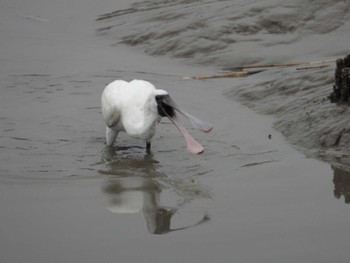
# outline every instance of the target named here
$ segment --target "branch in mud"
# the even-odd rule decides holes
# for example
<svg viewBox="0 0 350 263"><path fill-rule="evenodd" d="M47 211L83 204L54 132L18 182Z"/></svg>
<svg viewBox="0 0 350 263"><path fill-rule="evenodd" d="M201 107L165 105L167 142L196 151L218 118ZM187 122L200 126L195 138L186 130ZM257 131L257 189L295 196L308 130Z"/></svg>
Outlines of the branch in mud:
<svg viewBox="0 0 350 263"><path fill-rule="evenodd" d="M202 80L218 78L232 78L245 77L258 73L262 72L264 70L260 70L258 71L235 71L222 73L218 74L210 75L202 75L190 77L184 77L184 79L193 79Z"/></svg>
<svg viewBox="0 0 350 263"><path fill-rule="evenodd" d="M333 65L335 62L335 60L324 60L320 61L302 62L298 63L280 64L267 64L253 65L249 65L240 67L240 69L244 70L245 69L264 68L275 68L294 67L298 67L297 69L299 70L313 68L319 68Z"/></svg>
<svg viewBox="0 0 350 263"><path fill-rule="evenodd" d="M250 65L239 67L227 69L225 70L231 70L225 73L203 76L186 77L183 79L197 79L201 80L217 78L229 78L246 77L251 75L256 74L269 69L270 68L276 68L297 67L296 70L303 70L319 68L327 67L333 65L335 62L335 60L326 60L322 61L304 62L300 63L280 64L266 64ZM247 71L247 69L260 69L253 71Z"/></svg>

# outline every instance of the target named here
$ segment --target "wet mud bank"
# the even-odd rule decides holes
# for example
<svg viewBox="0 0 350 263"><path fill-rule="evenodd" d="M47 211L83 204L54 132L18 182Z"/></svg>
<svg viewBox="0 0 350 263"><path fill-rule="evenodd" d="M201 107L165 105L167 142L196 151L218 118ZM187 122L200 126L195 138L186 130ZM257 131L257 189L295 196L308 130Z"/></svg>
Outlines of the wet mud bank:
<svg viewBox="0 0 350 263"><path fill-rule="evenodd" d="M334 67L323 69L315 69L303 71L298 71L294 69L278 69L268 73L262 73L257 76L261 80L259 83L247 81L244 84L232 89L228 94L232 98L237 100L258 112L266 114L272 114L275 118L274 127L278 130L295 146L309 155L325 160L337 167L348 170L350 166L350 125L349 121L350 115L350 110L348 104L338 104L330 103L329 96L334 80Z"/></svg>

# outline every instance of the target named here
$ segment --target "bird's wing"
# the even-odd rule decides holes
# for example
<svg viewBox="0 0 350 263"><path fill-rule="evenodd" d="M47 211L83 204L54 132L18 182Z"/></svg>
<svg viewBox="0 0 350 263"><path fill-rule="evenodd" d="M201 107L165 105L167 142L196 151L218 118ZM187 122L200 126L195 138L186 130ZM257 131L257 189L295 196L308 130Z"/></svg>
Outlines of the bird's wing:
<svg viewBox="0 0 350 263"><path fill-rule="evenodd" d="M104 114L103 114L106 124L109 128L114 127L119 122L120 118L120 112L117 110L111 110L109 111L108 111Z"/></svg>
<svg viewBox="0 0 350 263"><path fill-rule="evenodd" d="M121 102L119 96L119 91L122 86L125 85L125 81L115 81L106 87L103 93L101 98L102 114L106 124L110 128L114 126L119 122L121 115L122 107Z"/></svg>

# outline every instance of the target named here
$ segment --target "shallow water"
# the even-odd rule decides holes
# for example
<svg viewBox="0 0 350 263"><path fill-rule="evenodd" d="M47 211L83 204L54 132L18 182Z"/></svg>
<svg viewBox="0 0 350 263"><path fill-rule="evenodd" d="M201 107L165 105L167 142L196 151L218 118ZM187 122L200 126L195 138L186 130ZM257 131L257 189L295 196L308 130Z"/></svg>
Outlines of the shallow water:
<svg viewBox="0 0 350 263"><path fill-rule="evenodd" d="M1 1L0 31L5 39L0 57L1 62L0 131L0 205L2 212L0 219L0 262L112 262L329 262L334 260L345 261L349 256L347 241L349 237L349 182L346 174L320 161L308 158L289 146L281 135L271 128L274 119L251 112L245 107L228 99L226 94L243 80L226 79L203 81L183 80L183 76L190 76L208 72L209 68L195 68L173 61L152 57L122 46L109 46L110 40L94 34L96 16L107 11L127 8L128 1L116 4L107 0L101 3L74 1L62 1L58 4L50 1L31 0L25 5L19 1ZM149 80L158 87L168 90L176 102L191 113L213 123L214 129L210 134L202 134L192 129L188 130L207 149L201 156L188 155L183 138L170 121L163 119L152 142L152 153L147 155L144 143L122 134L113 150L104 147L104 126L99 106L100 95L105 85L116 78L130 79L137 78Z"/></svg>

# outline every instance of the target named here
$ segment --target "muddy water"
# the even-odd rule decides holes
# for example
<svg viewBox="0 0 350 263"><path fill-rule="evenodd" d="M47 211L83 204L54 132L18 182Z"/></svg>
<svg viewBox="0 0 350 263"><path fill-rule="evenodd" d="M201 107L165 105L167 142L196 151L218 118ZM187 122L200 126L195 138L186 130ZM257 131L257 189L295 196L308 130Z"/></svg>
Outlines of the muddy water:
<svg viewBox="0 0 350 263"><path fill-rule="evenodd" d="M19 1L1 1L1 43L0 152L0 262L256 262L329 262L334 260L345 261L348 257L349 182L346 174L322 162L307 158L289 146L281 135L271 128L273 119L257 114L224 96L238 80L190 81L181 78L202 73L209 73L210 69L186 66L180 62L150 57L132 49L121 46L109 46L110 41L94 34L96 25L92 18L107 11L127 7L129 2L99 1L98 5L92 1L52 1L30 0L24 4ZM213 123L215 129L208 135L190 129L190 133L207 149L201 156L188 155L182 136L168 120L162 120L153 141L151 154L146 154L144 142L121 135L114 150L104 148L104 127L99 107L100 95L105 85L116 78L130 79L137 78L149 80L158 87L168 90L176 102L193 114Z"/></svg>

